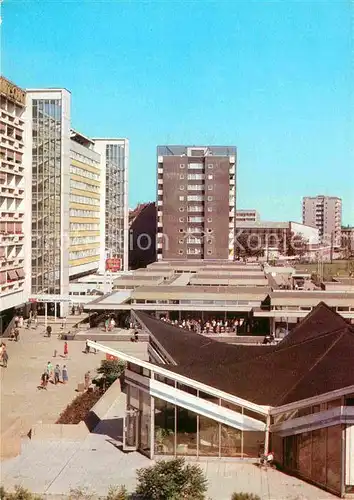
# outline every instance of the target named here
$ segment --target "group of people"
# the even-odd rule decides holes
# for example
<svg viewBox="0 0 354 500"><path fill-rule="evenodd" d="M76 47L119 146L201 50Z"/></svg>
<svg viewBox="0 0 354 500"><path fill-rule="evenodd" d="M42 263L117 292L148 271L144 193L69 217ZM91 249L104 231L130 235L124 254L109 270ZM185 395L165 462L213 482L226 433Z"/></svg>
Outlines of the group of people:
<svg viewBox="0 0 354 500"><path fill-rule="evenodd" d="M3 342L2 341L0 348L0 360L2 364L2 366L6 368L8 363L8 352L7 354L6 344Z"/></svg>
<svg viewBox="0 0 354 500"><path fill-rule="evenodd" d="M201 334L214 334L233 333L237 334L242 325L244 320L235 318L231 319L220 319L214 318L204 321L200 318L196 319L192 318L189 318L181 320L172 320L167 317L162 317L161 320L173 325L190 331L194 331Z"/></svg>
<svg viewBox="0 0 354 500"><path fill-rule="evenodd" d="M30 329L33 325L36 329L38 324L38 320L37 311L30 311L28 319L26 321L26 325L25 325L25 321L22 315L16 315L14 319L14 329L24 328L22 327L26 326L27 329Z"/></svg>
<svg viewBox="0 0 354 500"><path fill-rule="evenodd" d="M112 317L107 317L105 320L105 330L106 332L111 331L115 328L116 324L116 322L114 318Z"/></svg>
<svg viewBox="0 0 354 500"><path fill-rule="evenodd" d="M49 360L44 371L41 376L41 383L40 387L46 390L49 381L52 381L56 385L59 383L67 384L68 380L68 371L66 365L63 365L62 370L58 363L53 369L53 365Z"/></svg>

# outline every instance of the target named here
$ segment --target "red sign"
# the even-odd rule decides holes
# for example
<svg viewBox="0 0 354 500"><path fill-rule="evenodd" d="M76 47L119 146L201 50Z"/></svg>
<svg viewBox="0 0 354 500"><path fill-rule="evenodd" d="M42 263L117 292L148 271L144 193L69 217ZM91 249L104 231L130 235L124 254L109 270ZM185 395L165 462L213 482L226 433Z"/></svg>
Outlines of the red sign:
<svg viewBox="0 0 354 500"><path fill-rule="evenodd" d="M37 301L37 299L33 298L29 298L29 302L32 303L36 303Z"/></svg>
<svg viewBox="0 0 354 500"><path fill-rule="evenodd" d="M115 361L113 360L118 360L118 358L110 354L107 354L106 352L106 360Z"/></svg>
<svg viewBox="0 0 354 500"><path fill-rule="evenodd" d="M106 270L113 272L117 272L121 270L121 259L119 258L110 258L106 259Z"/></svg>

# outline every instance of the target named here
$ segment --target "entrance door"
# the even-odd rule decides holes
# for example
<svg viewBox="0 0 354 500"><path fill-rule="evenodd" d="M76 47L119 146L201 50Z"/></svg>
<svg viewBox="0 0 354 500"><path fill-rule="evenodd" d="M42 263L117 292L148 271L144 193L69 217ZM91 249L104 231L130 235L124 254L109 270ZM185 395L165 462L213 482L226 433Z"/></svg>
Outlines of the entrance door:
<svg viewBox="0 0 354 500"><path fill-rule="evenodd" d="M124 418L123 445L123 451L136 451L138 447L138 418L139 412L135 409L126 410L126 414Z"/></svg>

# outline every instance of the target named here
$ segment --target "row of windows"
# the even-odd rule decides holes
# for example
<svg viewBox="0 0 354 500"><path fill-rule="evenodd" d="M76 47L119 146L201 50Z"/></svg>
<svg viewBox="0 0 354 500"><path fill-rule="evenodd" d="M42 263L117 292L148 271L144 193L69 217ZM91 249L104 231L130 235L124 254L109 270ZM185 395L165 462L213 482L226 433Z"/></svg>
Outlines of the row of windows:
<svg viewBox="0 0 354 500"><path fill-rule="evenodd" d="M85 257L99 255L99 249L95 248L96 249L88 249L80 251L74 252L69 252L69 259L71 260L83 258Z"/></svg>
<svg viewBox="0 0 354 500"><path fill-rule="evenodd" d="M187 185L187 190L191 190L202 191L206 188L205 187L204 185ZM209 191L213 190L213 185L208 185L207 188ZM185 186L184 185L180 185L179 188L182 192L185 188Z"/></svg>
<svg viewBox="0 0 354 500"><path fill-rule="evenodd" d="M91 158L88 157L74 151L71 151L71 157L76 160L81 162L92 166L98 168L99 164L99 163Z"/></svg>
<svg viewBox="0 0 354 500"><path fill-rule="evenodd" d="M187 239L187 243L192 244L202 244L203 240L202 238L193 237L189 236ZM208 239L207 242L210 246L213 242L213 240L212 239ZM180 239L179 242L179 244L184 244L185 240L184 239Z"/></svg>
<svg viewBox="0 0 354 500"><path fill-rule="evenodd" d="M201 254L201 250L199 249L193 249L188 248L187 250L187 254L190 255ZM180 256L184 254L184 251L180 249L178 252ZM207 254L210 255L212 254L212 250L207 250Z"/></svg>
<svg viewBox="0 0 354 500"><path fill-rule="evenodd" d="M90 184L89 184L82 182L76 181L72 179L70 181L70 186L72 189L89 190L87 191L98 192L96 193L100 192L100 188L101 187Z"/></svg>
<svg viewBox="0 0 354 500"><path fill-rule="evenodd" d="M189 216L187 219L188 222L197 223L205 222L204 221L204 217L202 216ZM179 220L179 222L185 222L185 218L184 217L180 217ZM212 218L207 218L207 222L211 223L212 222Z"/></svg>
<svg viewBox="0 0 354 500"><path fill-rule="evenodd" d="M194 227L188 227L186 231L188 233L201 233L205 232L202 228L198 227L192 228ZM210 234L214 231L211 229L207 229L206 232ZM184 229L180 228L179 231L180 233L184 233L185 231ZM182 223L184 220L183 218L183 220Z"/></svg>
<svg viewBox="0 0 354 500"><path fill-rule="evenodd" d="M99 218L100 216L100 212L97 212L89 210L74 209L70 209L70 216L77 217L90 217Z"/></svg>
<svg viewBox="0 0 354 500"><path fill-rule="evenodd" d="M204 201L205 199L206 198L202 195L189 195L186 197L182 195L183 196L179 196L179 201L185 201L183 200L187 199L187 201ZM213 197L212 196L208 196L207 199L207 201L213 201Z"/></svg>
<svg viewBox="0 0 354 500"><path fill-rule="evenodd" d="M192 206L188 206L187 208L188 212L200 212L204 211L204 209L203 205L196 205ZM207 211L210 212L214 211L213 210L212 207L207 207ZM184 212L185 210L185 208L184 207L180 207L179 210L180 212Z"/></svg>
<svg viewBox="0 0 354 500"><path fill-rule="evenodd" d="M70 201L73 202L84 204L95 205L97 206L100 205L100 201L98 199L84 196L72 194L70 194Z"/></svg>
<svg viewBox="0 0 354 500"><path fill-rule="evenodd" d="M99 175L79 167L72 165L70 165L70 172L74 174L76 174L89 179L96 180L100 180L100 176Z"/></svg>
<svg viewBox="0 0 354 500"><path fill-rule="evenodd" d="M91 230L98 230L100 229L100 225L99 224L89 223L70 223L70 231Z"/></svg>
<svg viewBox="0 0 354 500"><path fill-rule="evenodd" d="M203 168L203 164L201 163L189 163L187 166L190 169L196 169ZM207 167L209 169L213 169L213 164L208 164ZM180 168L183 169L186 167L186 165L184 164L180 164Z"/></svg>
<svg viewBox="0 0 354 500"><path fill-rule="evenodd" d="M82 236L77 237L74 237L70 239L70 244L73 245L82 245L92 243L100 242L100 237L98 236Z"/></svg>

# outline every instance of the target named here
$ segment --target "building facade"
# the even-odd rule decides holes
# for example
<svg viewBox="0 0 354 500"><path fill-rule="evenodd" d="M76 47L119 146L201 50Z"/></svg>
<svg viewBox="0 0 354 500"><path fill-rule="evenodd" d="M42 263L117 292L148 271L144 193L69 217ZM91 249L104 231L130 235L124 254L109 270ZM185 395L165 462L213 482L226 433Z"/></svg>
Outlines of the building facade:
<svg viewBox="0 0 354 500"><path fill-rule="evenodd" d="M70 234L69 261L69 278L98 271L100 260L100 250L104 245L104 234L101 230L100 224L101 218L105 218L104 207L100 202L101 192L101 181L104 174L101 170L100 156L94 149L94 141L72 129L71 133L70 164L70 210L69 214Z"/></svg>
<svg viewBox="0 0 354 500"><path fill-rule="evenodd" d="M27 230L30 186L30 179L28 179L23 157L25 149L24 120L26 97L25 91L15 85L4 77L0 77L0 106L1 110L0 125L1 142L0 149L1 162L0 167L0 333L3 329L2 312L20 305L26 302L28 297L28 282L30 275L28 271L30 267L28 260L29 255L30 235Z"/></svg>
<svg viewBox="0 0 354 500"><path fill-rule="evenodd" d="M129 269L138 269L146 266L156 261L156 240L157 218L156 203L145 203L137 206L136 209L130 212L129 217Z"/></svg>
<svg viewBox="0 0 354 500"><path fill-rule="evenodd" d="M101 201L105 208L105 217L101 218L101 231L105 235L104 239L105 243L100 252L100 270L102 273L105 269L106 258L111 258L120 259L122 270L128 270L129 222L128 193L128 174L129 152L129 143L128 139L103 139L98 138L94 139L95 145L95 150L100 154L101 160L101 171L105 173L102 180L101 187Z"/></svg>
<svg viewBox="0 0 354 500"><path fill-rule="evenodd" d="M341 232L341 245L343 249L348 256L350 256L354 254L354 227L348 226L343 226Z"/></svg>
<svg viewBox="0 0 354 500"><path fill-rule="evenodd" d="M69 235L70 191L70 152L71 146L70 135L70 116L71 94L65 89L36 89L27 91L26 125L28 144L28 155L26 160L31 171L32 181L32 225L31 229L32 245L31 276L32 274L31 295L53 294L64 296L68 295L69 287L69 255L70 239Z"/></svg>
<svg viewBox="0 0 354 500"><path fill-rule="evenodd" d="M236 206L236 147L200 146L158 146L157 151L157 186L158 231L157 259L234 259L235 214Z"/></svg>
<svg viewBox="0 0 354 500"><path fill-rule="evenodd" d="M342 209L342 201L339 197L319 195L315 197L304 197L302 205L302 218L305 225L316 227L318 228L321 239L321 243L331 244L334 247L341 247L341 241Z"/></svg>
<svg viewBox="0 0 354 500"><path fill-rule="evenodd" d="M259 212L253 209L239 209L237 210L236 211L236 227L238 222L259 222L260 220L260 216Z"/></svg>

